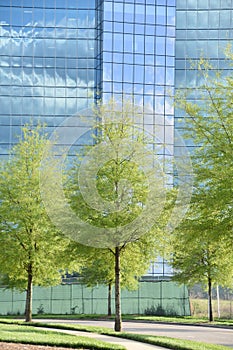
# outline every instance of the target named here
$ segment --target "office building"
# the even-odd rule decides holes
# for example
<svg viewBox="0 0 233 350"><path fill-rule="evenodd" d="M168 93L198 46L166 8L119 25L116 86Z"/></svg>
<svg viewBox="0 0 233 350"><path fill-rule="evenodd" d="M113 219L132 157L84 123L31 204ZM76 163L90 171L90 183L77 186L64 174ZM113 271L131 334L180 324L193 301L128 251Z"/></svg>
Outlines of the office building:
<svg viewBox="0 0 233 350"><path fill-rule="evenodd" d="M174 142L174 126L178 131L182 125L181 115L174 110L171 97L176 88L189 87L193 89L193 99L198 98L194 89L200 84L197 72L190 69L190 59L195 60L202 56L209 58L216 68L229 70L224 57L224 49L233 37L233 0L71 0L0 0L0 157L7 158L9 150L17 141L21 126L31 121L35 123L39 120L46 123L49 133L68 117L79 113L82 109L91 107L99 96L105 101L113 96L118 98L133 97L136 104L144 106L146 111L143 122L144 129L151 134L157 134L156 142L167 145L163 149L164 158L173 156L174 147L177 154L179 149ZM164 263L159 271L151 268L151 274L170 275L170 270Z"/></svg>
<svg viewBox="0 0 233 350"><path fill-rule="evenodd" d="M21 126L31 120L40 120L48 125L48 129L58 125L66 118L93 104L97 95L105 101L112 95L118 98L132 96L137 104L146 106L148 111L144 119L144 129L153 134L156 130L160 142L172 146L173 142L173 108L169 99L174 87L175 57L175 0L161 1L146 1L48 0L0 0L1 44L1 71L0 86L1 90L0 133L0 155L7 155L11 146L16 142Z"/></svg>
<svg viewBox="0 0 233 350"><path fill-rule="evenodd" d="M196 102L200 97L197 88L204 84L203 77L195 68L196 63L200 57L208 59L212 67L212 71L221 70L224 74L228 74L232 67L226 59L225 51L228 44L232 44L233 36L233 2L230 0L176 0L176 44L175 67L175 85L176 89L189 88L190 92L189 99ZM182 111L175 110L174 123L176 131L182 130ZM193 145L192 140L186 141L189 148L191 153ZM175 152L179 154L179 147L175 146Z"/></svg>

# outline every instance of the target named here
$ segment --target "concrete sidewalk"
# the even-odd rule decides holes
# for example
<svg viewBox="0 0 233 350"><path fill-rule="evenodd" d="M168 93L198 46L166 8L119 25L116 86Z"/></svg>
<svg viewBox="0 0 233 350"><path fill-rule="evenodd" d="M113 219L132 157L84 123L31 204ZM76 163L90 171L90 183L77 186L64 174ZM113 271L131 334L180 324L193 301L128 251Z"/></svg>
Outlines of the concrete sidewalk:
<svg viewBox="0 0 233 350"><path fill-rule="evenodd" d="M127 339L110 336L103 335L95 333L69 330L58 329L52 328L40 327L40 329L59 332L62 333L69 334L91 338L102 341L114 344L118 344L124 346L128 350L165 350L165 348L135 341Z"/></svg>

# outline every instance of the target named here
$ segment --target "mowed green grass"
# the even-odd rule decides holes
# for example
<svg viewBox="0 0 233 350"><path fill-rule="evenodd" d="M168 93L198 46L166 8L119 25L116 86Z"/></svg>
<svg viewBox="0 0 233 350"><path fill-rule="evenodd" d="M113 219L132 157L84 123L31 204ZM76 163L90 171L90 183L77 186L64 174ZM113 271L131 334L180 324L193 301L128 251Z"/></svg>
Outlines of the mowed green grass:
<svg viewBox="0 0 233 350"><path fill-rule="evenodd" d="M232 327L233 329L233 319L221 319L215 318L213 322L209 322L208 318L206 317L194 317L190 316L182 317L170 317L150 316L135 315L130 317L129 318L129 319L141 321L164 322L166 323L183 324L197 325L196 324L202 325L223 326Z"/></svg>
<svg viewBox="0 0 233 350"><path fill-rule="evenodd" d="M47 327L52 328L67 329L71 330L91 332L108 335L129 339L135 340L144 343L161 346L167 348L177 350L229 350L229 347L200 342L179 339L162 336L154 336L134 334L122 332L117 333L110 329L103 327L96 327L71 324L58 324L34 323L34 326L39 327ZM55 339L54 343L46 343L46 344L51 345L67 346L67 335L58 333L55 333ZM26 334L28 329L33 336L36 341L40 340L41 333L34 332L37 330L32 326L28 326L21 324L23 325L17 327L17 332L20 332L20 327ZM88 347L86 345L85 349L123 349L123 347L117 347L113 345L110 347L104 343L105 347ZM1 332L2 326L9 327L13 327L17 326L9 322L18 322L16 321L5 320L6 324L0 324L0 341L1 339ZM43 340L45 344L45 340L44 335L47 334L49 335L48 341L53 341L51 332L46 331L42 331ZM69 346L76 347L80 344L82 340L80 336L80 343L76 344L70 342ZM70 336L73 342L74 336ZM60 343L61 339L63 343ZM84 338L86 342L86 338L84 337ZM57 338L59 335L59 339ZM28 341L24 341L25 343ZM95 345L99 346L98 344ZM142 347L143 350L143 344Z"/></svg>
<svg viewBox="0 0 233 350"><path fill-rule="evenodd" d="M209 324L208 318L206 315L201 317L187 316L178 316L174 317L164 316L156 316L134 315L122 315L123 320L131 320L159 322L173 323L196 324ZM86 319L91 320L98 319L113 320L114 316L110 317L103 315L96 315L98 314L92 315L83 314L67 315L44 314L42 315L34 315L33 318L36 322L36 319L55 319L53 320L60 319L64 320L68 319L70 320L72 319L77 320ZM216 317L214 321L215 322L211 322L212 325L233 326L233 319L223 318L219 319ZM13 316L1 316L2 318L7 319L11 319Z"/></svg>
<svg viewBox="0 0 233 350"><path fill-rule="evenodd" d="M78 336L58 333L58 332L44 330L31 326L12 324L0 324L0 341L9 342L28 344L59 346L70 348L79 349L85 349L96 350L98 349L125 350L125 347L107 343L85 337Z"/></svg>
<svg viewBox="0 0 233 350"><path fill-rule="evenodd" d="M58 326L62 329L79 330L92 332L124 338L139 341L143 343L147 343L149 344L156 345L171 349L178 350L229 350L229 347L218 345L200 342L186 340L161 336L155 336L134 334L125 332L116 332L108 328L102 327L90 326L86 326L74 324L53 324L49 323L47 326L56 328ZM38 322L37 325L41 326Z"/></svg>
<svg viewBox="0 0 233 350"><path fill-rule="evenodd" d="M218 345L200 342L185 340L174 338L158 336L141 335L133 334L123 334L124 338L140 341L146 343L163 347L170 349L179 350L229 350L229 347Z"/></svg>

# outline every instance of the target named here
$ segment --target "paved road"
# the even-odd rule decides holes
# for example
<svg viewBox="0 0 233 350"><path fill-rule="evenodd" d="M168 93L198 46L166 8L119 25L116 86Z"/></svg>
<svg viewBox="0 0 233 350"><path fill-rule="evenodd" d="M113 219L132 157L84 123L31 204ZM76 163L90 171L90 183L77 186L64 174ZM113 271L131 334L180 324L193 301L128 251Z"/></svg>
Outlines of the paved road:
<svg viewBox="0 0 233 350"><path fill-rule="evenodd" d="M133 322L123 321L123 330L127 332L143 334L158 335L171 337L191 340L223 345L233 348L233 330L229 329L213 327L196 326L182 325L178 325L155 323ZM82 320L50 320L35 320L43 322L64 323L74 323L82 325L102 326L107 327L113 329L113 321L104 321L100 320L96 321Z"/></svg>

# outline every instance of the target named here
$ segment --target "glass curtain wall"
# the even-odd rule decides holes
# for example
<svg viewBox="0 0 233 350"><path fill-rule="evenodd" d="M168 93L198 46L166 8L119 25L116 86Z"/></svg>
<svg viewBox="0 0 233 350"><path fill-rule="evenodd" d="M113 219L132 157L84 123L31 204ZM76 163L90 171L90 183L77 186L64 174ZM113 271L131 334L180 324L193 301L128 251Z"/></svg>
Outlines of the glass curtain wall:
<svg viewBox="0 0 233 350"><path fill-rule="evenodd" d="M161 157L166 173L170 175L168 183L172 183L172 171L170 159L173 155L174 110L171 97L174 89L175 67L175 31L176 1L172 0L9 0L0 0L0 153L1 157L7 157L10 147L18 140L16 136L20 134L21 126L31 121L46 123L50 132L68 117L74 115L82 109L91 106L99 95L105 102L112 96L121 98L126 97L133 98L135 103L144 108L143 128L154 137L151 147L157 148L158 143L161 147Z"/></svg>
<svg viewBox="0 0 233 350"><path fill-rule="evenodd" d="M105 102L113 96L119 99L126 98L133 98L135 104L144 107L144 129L156 137L155 143L166 144L162 154L173 155L173 131L174 113L171 98L174 89L175 45L175 0L107 0L103 1L98 0L98 57L97 82L99 82L97 89Z"/></svg>
<svg viewBox="0 0 233 350"><path fill-rule="evenodd" d="M103 1L99 0L97 4L98 8L97 31L98 44L97 55L97 91L105 102L113 96L120 101L126 98L132 99L136 105L143 106L144 115L143 124L144 130L154 137L154 143L150 147L157 149L160 144L161 161L168 176L168 184L173 182L173 170L170 166L173 153L174 114L172 96L174 88L175 70L175 0L107 0ZM152 264L146 276L170 276L172 272L170 267L161 259L157 262Z"/></svg>
<svg viewBox="0 0 233 350"><path fill-rule="evenodd" d="M201 76L193 67L195 67L195 63L201 57L205 58L209 60L214 70L219 69L228 74L231 68L225 59L225 50L228 43L232 43L233 37L233 0L177 0L176 11L176 75L175 79L176 83L176 88L190 88L190 100L199 101L198 89L203 83ZM175 114L175 129L182 131L183 120L182 122L183 113L177 110ZM192 140L188 140L187 145L192 150L193 146ZM175 152L179 155L179 148L175 143Z"/></svg>
<svg viewBox="0 0 233 350"><path fill-rule="evenodd" d="M16 135L20 133L21 126L32 120L45 122L50 129L60 124L66 117L74 114L81 109L90 106L94 100L95 36L95 29L96 25L95 16L96 0L45 0L10 0L0 0L0 121L0 153L2 157L8 154L9 147L17 141Z"/></svg>
<svg viewBox="0 0 233 350"><path fill-rule="evenodd" d="M175 44L175 0L124 0L65 0L14 0L8 1L0 0L0 101L1 105L0 116L0 155L7 155L12 144L16 142L21 126L33 119L45 122L50 129L58 125L68 116L73 115L83 108L91 106L95 98L95 90L105 100L112 96L133 96L136 103L145 107L147 111L144 117L144 129L157 137L156 143L166 144L167 153L173 154L173 107L170 99L174 86Z"/></svg>

